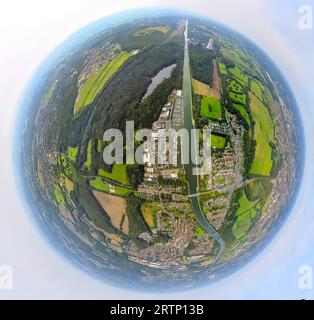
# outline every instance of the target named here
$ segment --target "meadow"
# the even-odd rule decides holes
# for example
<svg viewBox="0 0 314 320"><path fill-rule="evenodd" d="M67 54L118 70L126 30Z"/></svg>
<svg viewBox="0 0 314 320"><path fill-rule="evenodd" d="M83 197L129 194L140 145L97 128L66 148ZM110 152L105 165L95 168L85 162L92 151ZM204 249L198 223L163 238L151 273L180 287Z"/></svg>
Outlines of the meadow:
<svg viewBox="0 0 314 320"><path fill-rule="evenodd" d="M252 80L251 83L251 91L259 100L263 101L262 98L263 100L263 95L262 86L259 82Z"/></svg>
<svg viewBox="0 0 314 320"><path fill-rule="evenodd" d="M240 94L230 91L229 95L233 102L238 103L245 105L246 105L246 102L247 98L245 94Z"/></svg>
<svg viewBox="0 0 314 320"><path fill-rule="evenodd" d="M92 152L93 140L89 140L87 148L87 158L85 164L86 168L89 170L91 169L92 163Z"/></svg>
<svg viewBox="0 0 314 320"><path fill-rule="evenodd" d="M219 64L219 70L221 74L221 75L226 76L228 74L227 69L225 65L226 64L220 63Z"/></svg>
<svg viewBox="0 0 314 320"><path fill-rule="evenodd" d="M249 78L240 70L238 66L231 68L229 68L229 72L235 77L236 77L239 82L244 86L247 86L249 82Z"/></svg>
<svg viewBox="0 0 314 320"><path fill-rule="evenodd" d="M201 99L201 116L205 118L209 118L213 119L220 120L222 116L221 108L221 104L220 100L214 98L208 97L203 96Z"/></svg>
<svg viewBox="0 0 314 320"><path fill-rule="evenodd" d="M167 26L155 26L153 27L149 27L137 30L133 35L133 36L137 37L149 35L154 32L168 33L167 32L169 31L169 27Z"/></svg>
<svg viewBox="0 0 314 320"><path fill-rule="evenodd" d="M75 103L74 108L74 115L77 116L82 110L93 102L97 95L99 94L106 83L121 67L128 59L132 56L133 52L123 52L113 58L109 63L104 66L97 72L91 75L83 85L80 91L79 96Z"/></svg>
<svg viewBox="0 0 314 320"><path fill-rule="evenodd" d="M115 228L120 230L120 228L122 225L123 219L125 219L126 211L126 200L120 197L97 191L93 191L93 194L101 206L104 210L109 216L112 224Z"/></svg>
<svg viewBox="0 0 314 320"><path fill-rule="evenodd" d="M78 151L78 147L68 147L67 150L67 155L70 160L74 162L76 162Z"/></svg>
<svg viewBox="0 0 314 320"><path fill-rule="evenodd" d="M211 90L210 86L195 79L192 79L192 84L194 93L201 96L207 96L207 97L211 96Z"/></svg>
<svg viewBox="0 0 314 320"><path fill-rule="evenodd" d="M253 119L255 124L254 127L254 138L257 144L253 161L252 166L250 172L253 175L270 176L273 161L272 158L272 149L270 145L270 142L274 143L274 126L270 115L267 107L250 92L249 94L250 100L250 106Z"/></svg>
<svg viewBox="0 0 314 320"><path fill-rule="evenodd" d="M111 185L106 181L100 177L97 177L89 181L89 185L93 188L99 191L112 193L116 195L123 196L124 196L130 193L131 192L129 189L118 186L115 186Z"/></svg>
<svg viewBox="0 0 314 320"><path fill-rule="evenodd" d="M211 146L214 148L218 149L222 149L224 148L226 143L226 139L225 137L213 134L211 134Z"/></svg>
<svg viewBox="0 0 314 320"><path fill-rule="evenodd" d="M240 112L241 115L244 119L248 125L249 127L248 133L250 137L252 136L252 132L250 120L249 115L245 107L243 106L245 105L233 103L233 107Z"/></svg>
<svg viewBox="0 0 314 320"><path fill-rule="evenodd" d="M235 214L237 219L235 223L232 228L233 235L235 236L237 240L243 238L249 230L251 227L252 223L252 219L254 219L256 215L256 210L255 208L258 202L258 200L252 201L249 200L246 193L244 189L241 192L241 194L238 202L239 206Z"/></svg>
<svg viewBox="0 0 314 320"><path fill-rule="evenodd" d="M117 164L115 163L112 168L112 172L110 173L104 170L105 169L100 169L98 170L98 174L102 177L109 178L107 179L113 180L120 183L124 185L129 185L129 182L127 174L127 169L125 164Z"/></svg>
<svg viewBox="0 0 314 320"><path fill-rule="evenodd" d="M155 215L160 209L161 207L159 202L146 202L148 203L144 203L141 207L141 210L145 221L150 228L156 228L156 224Z"/></svg>
<svg viewBox="0 0 314 320"><path fill-rule="evenodd" d="M229 89L234 92L239 94L243 94L244 93L243 88L237 81L233 80L232 79L229 83Z"/></svg>

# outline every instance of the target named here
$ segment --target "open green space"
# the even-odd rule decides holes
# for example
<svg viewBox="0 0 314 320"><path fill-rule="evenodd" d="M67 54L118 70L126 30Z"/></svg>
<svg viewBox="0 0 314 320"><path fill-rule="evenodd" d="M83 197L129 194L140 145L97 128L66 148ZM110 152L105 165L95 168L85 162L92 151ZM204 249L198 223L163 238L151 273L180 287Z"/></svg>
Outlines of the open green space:
<svg viewBox="0 0 314 320"><path fill-rule="evenodd" d="M229 83L229 89L235 93L239 94L243 94L244 90L243 92L243 87L236 81L235 80L231 80Z"/></svg>
<svg viewBox="0 0 314 320"><path fill-rule="evenodd" d="M249 115L244 105L240 104L233 103L233 107L240 112L241 115L246 122L248 124L249 128L248 132L250 137L252 136L252 132L251 128L250 119Z"/></svg>
<svg viewBox="0 0 314 320"><path fill-rule="evenodd" d="M251 83L251 90L259 100L264 101L262 100L263 96L262 85L258 82L254 80L252 80Z"/></svg>
<svg viewBox="0 0 314 320"><path fill-rule="evenodd" d="M58 169L60 172L65 174L69 179L73 181L77 181L78 177L78 174L76 168L75 168L73 163L72 160L69 159L68 155L62 154L61 153L58 157L57 164Z"/></svg>
<svg viewBox="0 0 314 320"><path fill-rule="evenodd" d="M244 63L243 62L242 59L237 51L233 49L231 49L231 47L233 48L233 45L227 46L222 48L222 54L224 58L224 59L228 60L232 62L236 65L240 65Z"/></svg>
<svg viewBox="0 0 314 320"><path fill-rule="evenodd" d="M269 176L271 172L273 160L272 159L272 149L269 143L274 143L274 126L271 117L267 108L264 104L251 93L249 93L250 101L250 106L252 115L254 122L254 139L256 142L256 146L255 153L251 169L250 170L250 174L254 175Z"/></svg>
<svg viewBox="0 0 314 320"><path fill-rule="evenodd" d="M208 97L203 96L201 99L201 116L205 118L208 118L220 120L222 115L221 112L221 104L220 100L214 98Z"/></svg>
<svg viewBox="0 0 314 320"><path fill-rule="evenodd" d="M98 139L97 142L97 152L99 153L103 152L104 148L104 141L100 139Z"/></svg>
<svg viewBox="0 0 314 320"><path fill-rule="evenodd" d="M156 223L155 214L161 209L160 202L155 201L157 202L146 202L142 204L141 209L145 221L150 228L156 228Z"/></svg>
<svg viewBox="0 0 314 320"><path fill-rule="evenodd" d="M225 146L226 142L226 138L222 136L214 134L211 134L211 147L218 149L223 149Z"/></svg>
<svg viewBox="0 0 314 320"><path fill-rule="evenodd" d="M254 201L250 201L248 198L245 190L242 190L240 198L238 204L239 202L239 207L237 211L236 212L236 216L239 216L245 212L252 209L256 204L258 201L259 200Z"/></svg>
<svg viewBox="0 0 314 320"><path fill-rule="evenodd" d="M198 238L205 234L205 231L202 227L198 226L197 226L195 230L195 236Z"/></svg>
<svg viewBox="0 0 314 320"><path fill-rule="evenodd" d="M154 32L168 33L167 32L169 31L169 27L167 26L152 26L154 27L149 27L140 29L136 31L133 35L133 36L137 37L149 35Z"/></svg>
<svg viewBox="0 0 314 320"><path fill-rule="evenodd" d="M251 200L259 199L261 202L265 202L267 199L272 190L273 186L270 180L268 179L257 179L259 178L255 179L247 185L248 195Z"/></svg>
<svg viewBox="0 0 314 320"><path fill-rule="evenodd" d="M129 185L129 182L127 174L127 166L124 164L114 164L112 168L112 172L110 173L104 170L105 169L100 169L98 170L98 174L103 177L105 177L111 180L113 180L125 185Z"/></svg>
<svg viewBox="0 0 314 320"><path fill-rule="evenodd" d="M245 105L246 105L246 99L247 99L245 94L239 94L231 91L230 90L229 95L233 102L238 103Z"/></svg>
<svg viewBox="0 0 314 320"><path fill-rule="evenodd" d="M89 140L87 148L87 156L86 160L85 165L88 170L90 170L92 165L92 154L93 140Z"/></svg>
<svg viewBox="0 0 314 320"><path fill-rule="evenodd" d="M53 82L50 86L48 90L41 100L41 104L40 102L41 107L45 108L49 103L51 99L55 89L57 82L58 81L53 81Z"/></svg>
<svg viewBox="0 0 314 320"><path fill-rule="evenodd" d="M58 185L55 185L54 188L54 192L55 198L58 204L62 206L65 206L65 201L64 197L62 193L62 191Z"/></svg>
<svg viewBox="0 0 314 320"><path fill-rule="evenodd" d="M68 147L67 150L67 155L70 160L74 162L76 162L78 151L78 146L76 147Z"/></svg>
<svg viewBox="0 0 314 320"><path fill-rule="evenodd" d="M252 219L254 219L256 215L256 210L255 208L258 202L258 200L254 201L250 201L247 196L245 190L242 190L241 195L238 202L239 206L239 207L236 212L236 217L237 219L232 228L233 235L235 236L237 240L243 238L249 230L251 227L252 223Z"/></svg>
<svg viewBox="0 0 314 320"><path fill-rule="evenodd" d="M218 176L216 179L216 183L221 185L225 184L225 177L223 176Z"/></svg>
<svg viewBox="0 0 314 320"><path fill-rule="evenodd" d="M236 67L229 68L230 73L235 77L237 78L237 79L242 85L247 86L248 84L249 78L242 72L238 66L234 66Z"/></svg>
<svg viewBox="0 0 314 320"><path fill-rule="evenodd" d="M219 70L221 74L221 75L226 76L228 74L227 69L225 65L226 64L220 63L219 64Z"/></svg>
<svg viewBox="0 0 314 320"><path fill-rule="evenodd" d="M97 190L105 192L109 192L110 188L109 184L104 180L99 177L97 177L94 179L89 181L89 185L93 188Z"/></svg>
<svg viewBox="0 0 314 320"><path fill-rule="evenodd" d="M75 104L74 109L74 115L79 114L84 108L92 103L96 97L100 92L106 83L120 68L129 58L132 54L132 52L123 52L113 58L109 63L104 66L97 72L91 75L83 85L80 92L79 97Z"/></svg>
<svg viewBox="0 0 314 320"><path fill-rule="evenodd" d="M108 192L116 195L123 196L129 194L131 191L129 189L118 186L114 186L109 184L108 182L104 180L100 177L96 177L96 178L89 181L89 185L93 188L99 191L106 192Z"/></svg>
<svg viewBox="0 0 314 320"><path fill-rule="evenodd" d="M60 178L61 185L62 185L67 192L67 195L70 196L74 189L74 185L73 181L68 178L65 174L61 173Z"/></svg>

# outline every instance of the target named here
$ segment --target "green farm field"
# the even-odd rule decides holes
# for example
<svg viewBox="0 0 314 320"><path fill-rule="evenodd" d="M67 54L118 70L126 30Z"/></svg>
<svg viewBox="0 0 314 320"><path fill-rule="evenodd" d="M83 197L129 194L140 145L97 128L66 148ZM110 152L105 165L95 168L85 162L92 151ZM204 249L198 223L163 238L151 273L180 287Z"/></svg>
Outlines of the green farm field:
<svg viewBox="0 0 314 320"><path fill-rule="evenodd" d="M270 142L274 143L274 126L271 117L267 108L264 104L251 93L249 93L250 101L250 106L253 119L255 124L254 127L254 138L257 142L254 158L250 172L250 174L254 175L265 176L270 176L273 161L272 158L272 150L270 144Z"/></svg>
<svg viewBox="0 0 314 320"><path fill-rule="evenodd" d="M80 93L79 98L76 102L74 108L74 115L78 115L82 110L93 102L96 97L100 92L106 83L121 67L128 59L132 56L133 52L122 52L111 60L107 65L103 66L100 70L89 77L85 83L84 83Z"/></svg>
<svg viewBox="0 0 314 320"><path fill-rule="evenodd" d="M246 95L244 94L240 94L230 91L229 95L233 102L243 104L241 105L245 105L246 103Z"/></svg>
<svg viewBox="0 0 314 320"><path fill-rule="evenodd" d="M262 85L256 81L252 80L251 85L251 90L259 100L263 101L263 96Z"/></svg>
<svg viewBox="0 0 314 320"><path fill-rule="evenodd" d="M141 208L142 213L145 220L145 221L150 228L156 228L155 214L159 211L161 207L159 202L155 201L157 202L147 202L142 205Z"/></svg>
<svg viewBox="0 0 314 320"><path fill-rule="evenodd" d="M138 30L133 34L133 36L137 37L150 35L151 33L156 32L167 33L169 31L169 27L167 26L156 26L154 27L149 27Z"/></svg>
<svg viewBox="0 0 314 320"><path fill-rule="evenodd" d="M78 147L68 147L67 150L67 155L70 160L74 162L76 162L78 151Z"/></svg>
<svg viewBox="0 0 314 320"><path fill-rule="evenodd" d="M125 164L114 164L111 173L108 172L103 169L99 169L98 172L98 173L100 176L108 178L108 179L116 181L124 185L129 185L129 182L127 174L127 169Z"/></svg>
<svg viewBox="0 0 314 320"><path fill-rule="evenodd" d="M249 131L248 131L250 138L252 135L252 133L250 120L249 115L246 109L243 104L238 104L234 103L233 106L235 109L239 111L241 115L249 126Z"/></svg>
<svg viewBox="0 0 314 320"><path fill-rule="evenodd" d="M252 220L256 215L256 211L255 206L257 205L258 201L258 200L254 201L250 201L247 197L246 193L243 189L239 200L239 207L236 212L236 215L237 219L235 223L232 228L233 235L235 236L237 240L243 238L249 230L252 224Z"/></svg>
<svg viewBox="0 0 314 320"><path fill-rule="evenodd" d="M110 185L104 180L99 177L89 181L89 185L94 189L99 190L97 191L108 192L119 196L123 196L129 194L131 191L129 189L118 186L112 186Z"/></svg>
<svg viewBox="0 0 314 320"><path fill-rule="evenodd" d="M243 87L236 81L235 80L231 80L229 84L229 89L235 93L242 94L243 94L244 90L243 92Z"/></svg>
<svg viewBox="0 0 314 320"><path fill-rule="evenodd" d="M90 170L92 166L92 152L93 140L89 140L87 148L87 159L85 163L87 169Z"/></svg>
<svg viewBox="0 0 314 320"><path fill-rule="evenodd" d="M201 100L201 116L205 118L208 118L220 120L222 115L221 112L221 105L220 100L213 98L204 96Z"/></svg>
<svg viewBox="0 0 314 320"><path fill-rule="evenodd" d="M249 81L249 78L240 70L238 66L231 68L229 68L229 72L235 77L236 77L239 82L244 86L247 86Z"/></svg>
<svg viewBox="0 0 314 320"><path fill-rule="evenodd" d="M226 76L228 74L227 69L225 64L221 63L219 63L219 70L221 74L221 75Z"/></svg>

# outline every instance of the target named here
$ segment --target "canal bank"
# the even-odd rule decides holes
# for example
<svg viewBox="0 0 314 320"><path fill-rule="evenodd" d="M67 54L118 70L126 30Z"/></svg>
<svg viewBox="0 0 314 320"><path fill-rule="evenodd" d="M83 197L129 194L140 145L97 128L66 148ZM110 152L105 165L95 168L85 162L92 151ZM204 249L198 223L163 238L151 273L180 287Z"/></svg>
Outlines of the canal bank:
<svg viewBox="0 0 314 320"><path fill-rule="evenodd" d="M184 54L183 77L183 99L184 121L184 127L188 129L190 142L195 138L192 134L192 129L194 129L192 100L191 77L189 55L188 32L188 18L186 21L185 39ZM198 196L191 197L192 206L198 221L203 228L205 230L217 241L220 247L220 250L216 257L215 262L219 259L224 250L225 246L224 242L221 238L217 232L209 223L202 212L198 197ZM198 194L198 176L193 174L194 165L191 156L192 152L188 152L189 156L189 164L184 165L185 173L189 186L189 194ZM190 143L189 146L195 145Z"/></svg>

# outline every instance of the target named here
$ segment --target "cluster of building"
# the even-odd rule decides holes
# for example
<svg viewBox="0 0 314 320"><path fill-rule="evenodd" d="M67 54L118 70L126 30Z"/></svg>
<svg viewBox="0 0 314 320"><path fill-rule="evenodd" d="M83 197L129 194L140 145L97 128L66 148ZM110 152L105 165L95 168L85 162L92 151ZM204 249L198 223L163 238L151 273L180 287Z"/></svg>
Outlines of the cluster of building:
<svg viewBox="0 0 314 320"><path fill-rule="evenodd" d="M143 160L145 167L144 180L150 182L158 181L158 176L165 180L177 180L179 177L179 170L175 168L171 168L170 153L170 143L169 139L165 140L164 143L157 143L162 140L165 130L170 130L172 127L172 118L175 108L182 104L182 90L174 90L169 97L167 104L164 105L159 116L158 120L153 123L151 131L152 129L151 141L147 140L144 144L144 151Z"/></svg>

